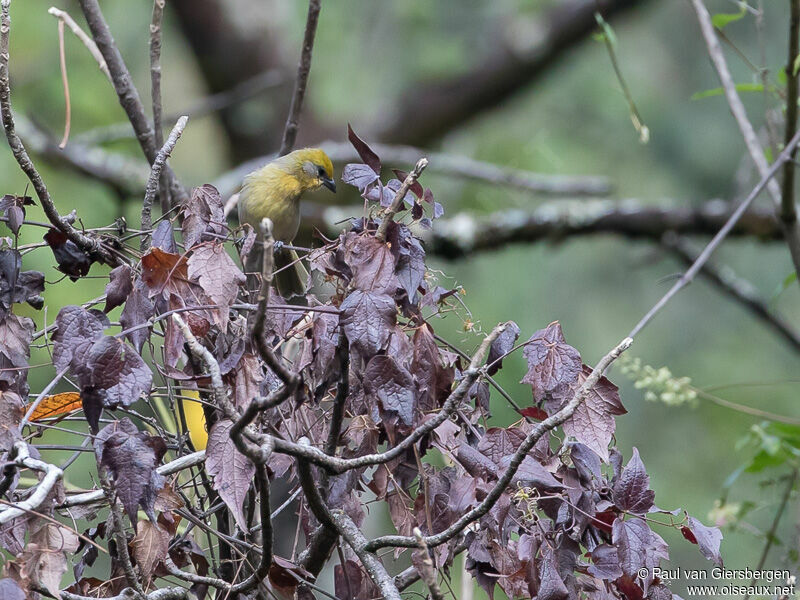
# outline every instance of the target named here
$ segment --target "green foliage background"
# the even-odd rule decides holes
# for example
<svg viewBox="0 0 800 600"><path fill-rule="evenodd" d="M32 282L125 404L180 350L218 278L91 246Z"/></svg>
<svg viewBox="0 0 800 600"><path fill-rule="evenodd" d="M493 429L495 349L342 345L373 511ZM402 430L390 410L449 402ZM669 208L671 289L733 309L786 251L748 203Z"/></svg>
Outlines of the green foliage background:
<svg viewBox="0 0 800 600"><path fill-rule="evenodd" d="M522 93L451 134L436 146L443 151L545 173L608 175L615 183L618 197L690 205L715 197L730 198L738 191L734 179L745 149L722 97L690 100L694 93L718 86L688 2L651 2L611 22L618 37L617 56L652 139L646 146L639 143L603 44L588 40ZM306 108L344 136L348 120L359 132L381 122L394 99L420 81L450 76L473 68L503 34L523 43L535 40L535 23L547 3L531 0L374 2L370 0L324 2ZM434 264L467 290L465 301L484 332L500 320L514 319L525 337L558 318L568 340L592 364L618 341L666 290L681 267L650 243L598 237L514 247L457 262ZM700 280L689 287L641 334L631 352L653 366L668 365L677 376L690 376L696 386L761 382L761 386L738 385L719 393L727 399L797 418L798 356L748 314ZM757 419L701 401L695 409L644 402L642 393L612 370L629 414L618 419L617 440L627 459L636 445L650 474L660 508L683 507L702 518L711 509L728 475L751 456L734 445ZM59 133L63 125L63 98L58 63L56 24L42 1L12 3L11 72L14 109ZM718 257L751 281L786 317L800 324L800 291L795 284L776 296L792 266L782 245L735 240L726 242ZM69 33L66 40L74 133L125 119L111 88L81 44ZM86 226L108 225L119 214L138 225L138 199L120 200L89 180L36 161L62 214L75 208ZM224 132L213 117L191 120L171 163L185 184L206 183L227 169ZM105 0L102 7L145 100L149 98L147 39L151 4L140 0ZM508 208L531 209L543 200L520 192L424 175L450 217L462 211L482 213ZM170 14L168 1L163 56L165 112L177 112L205 94L192 56ZM728 499L757 503L746 520L762 530L767 528L783 487L773 480L786 469L739 477ZM89 279L46 287L47 311L22 310L40 326L52 322L59 308L102 295L108 269L94 266ZM762 51L773 74L785 63L788 2L767 2ZM746 528L724 531L723 553L728 567L754 567L764 543ZM304 2L270 2L285 52L298 52L305 15ZM792 505L779 530L783 544L774 547L766 566L796 568L797 507ZM756 63L762 50L752 15L725 27L726 35ZM525 368L520 353L509 358L499 380L520 402L529 402L529 390L518 384ZM1 193L23 193L26 183L6 147L0 151ZM708 567L695 548L665 531L674 564L689 568ZM436 330L466 349L475 346L476 335L463 332L461 319L453 314ZM60 278L49 250L27 253L24 267L45 271L49 282ZM773 97L751 92L744 97L754 123L761 125L765 108L777 105ZM69 484L88 485L89 455L67 473ZM31 390L39 391L54 375L51 366L31 370ZM731 51L727 51L737 83L757 80ZM516 418L499 397L493 396L495 416L506 423ZM41 242L42 228L24 227L20 244ZM711 12L735 12L734 2L708 2ZM112 148L139 158L133 142L113 144ZM271 110L256 98L248 103L249 111ZM43 349L32 356L32 366L49 361ZM78 18L76 1L59 6ZM44 221L39 207L31 208L27 218Z"/></svg>

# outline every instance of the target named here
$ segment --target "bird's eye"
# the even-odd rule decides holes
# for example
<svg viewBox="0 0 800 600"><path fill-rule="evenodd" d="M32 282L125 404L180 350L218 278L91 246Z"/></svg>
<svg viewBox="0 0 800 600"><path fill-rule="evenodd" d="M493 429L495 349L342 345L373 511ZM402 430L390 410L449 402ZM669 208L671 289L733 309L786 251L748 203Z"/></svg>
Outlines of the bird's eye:
<svg viewBox="0 0 800 600"><path fill-rule="evenodd" d="M323 177L327 177L327 173L324 167L320 166L318 166L317 169L318 176L322 178Z"/></svg>

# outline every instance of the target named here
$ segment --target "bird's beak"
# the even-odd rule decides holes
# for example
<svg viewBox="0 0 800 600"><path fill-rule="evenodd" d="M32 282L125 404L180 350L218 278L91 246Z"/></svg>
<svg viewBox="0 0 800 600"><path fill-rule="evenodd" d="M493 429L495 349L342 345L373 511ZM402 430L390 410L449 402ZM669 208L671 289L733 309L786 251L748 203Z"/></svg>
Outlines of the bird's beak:
<svg viewBox="0 0 800 600"><path fill-rule="evenodd" d="M330 190L334 193L336 193L336 185L334 180L330 178L326 177L322 177L321 180L322 181L322 185Z"/></svg>

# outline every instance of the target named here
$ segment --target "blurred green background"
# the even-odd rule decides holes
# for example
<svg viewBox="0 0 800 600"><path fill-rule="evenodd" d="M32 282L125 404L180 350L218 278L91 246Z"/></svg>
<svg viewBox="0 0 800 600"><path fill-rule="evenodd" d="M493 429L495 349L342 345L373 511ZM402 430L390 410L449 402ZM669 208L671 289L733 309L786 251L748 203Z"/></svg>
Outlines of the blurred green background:
<svg viewBox="0 0 800 600"><path fill-rule="evenodd" d="M741 138L721 95L693 101L691 95L718 85L689 2L645 2L610 21L617 37L617 58L652 139L640 145L603 43L588 38L518 94L431 143L430 148L542 173L607 175L615 185L614 197L687 206L713 198L733 199L747 191L734 181L745 151ZM378 131L397 99L425 81L448 78L476 67L499 43L535 44L541 19L555 3L532 0L462 0L375 2L368 0L324 1L301 130L302 143L319 142L302 128L310 120L343 141L349 121L358 132ZM513 247L451 263L433 260L429 264L466 289L465 301L483 331L502 320L516 320L525 338L554 320L560 319L567 339L592 364L621 339L670 285L682 267L654 244L605 236ZM653 366L668 365L676 376L689 376L697 387L734 384L718 394L731 401L798 418L798 355L745 311L700 280L681 293L638 338L631 352ZM705 522L728 476L752 455L752 450L735 446L758 419L702 401L693 409L648 402L617 370L611 373L629 413L617 419L617 441L627 460L636 445L650 474L660 508L684 508ZM14 110L61 136L64 118L64 101L59 66L57 23L39 0L12 3L11 64ZM755 567L784 485L775 480L789 471L785 468L740 476L729 493L730 502L752 501L757 505L738 528L724 530L723 555L727 567ZM716 257L750 280L779 313L800 326L800 294L796 283L780 292L792 265L783 245L730 239ZM119 215L138 226L140 197L122 198L91 180L37 158L38 165L62 214L75 208L85 227L108 225ZM80 42L67 33L66 49L72 106L72 135L125 119L114 92ZM233 166L231 143L217 116L191 119L170 163L186 185L207 183ZM166 114L178 113L207 94L207 86L168 0L163 49L164 105ZM788 1L765 2L763 25L751 14L725 28L726 36L754 63L769 68L773 79L786 60ZM151 4L140 0L106 0L101 5L147 106L149 102L148 41ZM307 10L305 2L231 0L228 7L255 29L262 26L293 74ZM425 179L450 217L464 211L482 214L507 208L531 209L548 199L505 188L496 188L425 174ZM46 288L47 311L20 310L41 326L54 320L59 308L102 295L108 269L94 265L90 277L74 283L66 279ZM778 530L781 541L772 548L766 567L797 568L798 506L792 501ZM690 568L710 567L696 550L673 531L658 530L671 545L672 564ZM529 388L518 383L526 368L519 352L507 360L498 380L521 402L529 402ZM27 183L7 149L0 151L1 193L23 193ZM461 320L454 315L433 326L467 351L477 343L475 333L464 333ZM742 96L756 127L763 125L765 110L780 107L773 94L751 93ZM62 279L48 249L25 254L24 268L43 270L50 282ZM244 124L277 109L262 94L246 102L238 114ZM87 454L68 474L69 484L91 486L92 456ZM758 78L729 47L725 48L737 83L757 83ZM37 392L53 377L53 368L45 366L30 370L31 391ZM500 397L493 395L493 411L499 425L516 419ZM23 227L20 244L40 243L43 229ZM128 140L107 147L140 160L137 146ZM708 1L710 12L737 12L737 2ZM59 5L83 25L77 1ZM30 364L48 363L46 350L37 350ZM39 207L29 208L28 219L45 221ZM43 442L55 443L60 437L48 434Z"/></svg>

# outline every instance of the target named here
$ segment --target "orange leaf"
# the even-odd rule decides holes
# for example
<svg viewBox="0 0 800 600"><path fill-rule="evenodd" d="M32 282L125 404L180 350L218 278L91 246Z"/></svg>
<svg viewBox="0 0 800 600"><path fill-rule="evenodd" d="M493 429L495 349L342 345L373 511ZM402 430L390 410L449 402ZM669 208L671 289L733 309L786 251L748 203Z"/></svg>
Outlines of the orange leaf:
<svg viewBox="0 0 800 600"><path fill-rule="evenodd" d="M33 413L29 421L35 421L69 412L82 408L82 402L79 392L66 392L45 397Z"/></svg>

